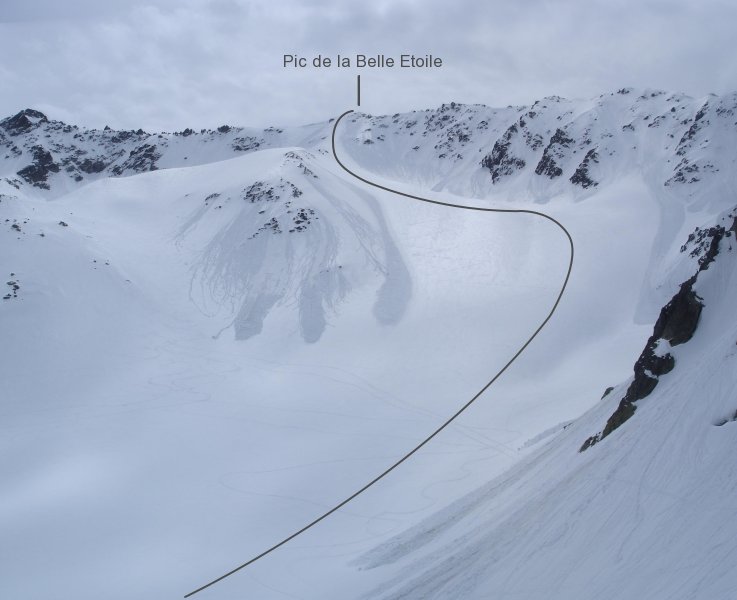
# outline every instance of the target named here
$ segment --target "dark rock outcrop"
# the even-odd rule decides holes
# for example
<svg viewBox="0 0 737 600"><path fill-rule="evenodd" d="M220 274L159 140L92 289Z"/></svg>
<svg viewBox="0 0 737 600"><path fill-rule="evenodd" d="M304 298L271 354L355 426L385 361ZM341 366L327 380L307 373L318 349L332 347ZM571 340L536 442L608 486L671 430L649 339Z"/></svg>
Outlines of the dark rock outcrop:
<svg viewBox="0 0 737 600"><path fill-rule="evenodd" d="M60 165L55 162L50 152L41 146L32 146L31 151L33 155L33 162L29 165L18 171L17 174L27 182L37 187L44 189L49 189L47 181L49 174L60 172Z"/></svg>
<svg viewBox="0 0 737 600"><path fill-rule="evenodd" d="M526 164L523 159L512 155L509 149L513 138L517 135L518 131L517 125L513 123L506 131L501 138L496 141L492 149L492 152L483 158L481 163L482 167L488 169L491 174L493 183L498 183L502 177L510 175L515 171L524 168Z"/></svg>
<svg viewBox="0 0 737 600"><path fill-rule="evenodd" d="M543 156L536 167L535 172L538 175L545 175L552 179L562 175L562 170L558 165L556 161L563 157L563 150L567 148L574 143L573 139L567 136L565 132L561 129L557 129L555 133L551 138L547 146L543 152Z"/></svg>
<svg viewBox="0 0 737 600"><path fill-rule="evenodd" d="M243 199L251 203L266 202L278 200L284 196L296 198L302 195L303 191L289 181L280 178L279 183L270 184L263 181L257 181L252 184L243 190Z"/></svg>
<svg viewBox="0 0 737 600"><path fill-rule="evenodd" d="M592 179L589 171L591 163L598 163L598 154L595 148L591 148L587 153L570 179L571 183L575 185L579 185L585 189L592 187L598 186L598 182Z"/></svg>
<svg viewBox="0 0 737 600"><path fill-rule="evenodd" d="M252 136L242 136L234 139L232 143L232 147L235 151L240 152L247 152L258 149L265 141Z"/></svg>
<svg viewBox="0 0 737 600"><path fill-rule="evenodd" d="M294 227L288 230L290 233L303 231L307 229L307 228L315 217L315 211L310 208L302 208L297 210L297 214L293 218Z"/></svg>
<svg viewBox="0 0 737 600"><path fill-rule="evenodd" d="M105 170L108 165L106 161L102 158L93 158L95 159L86 158L76 163L78 168L83 172L88 174L92 174L99 173Z"/></svg>
<svg viewBox="0 0 737 600"><path fill-rule="evenodd" d="M16 136L27 132L35 128L41 123L47 123L49 119L42 113L32 109L24 109L15 115L7 118L0 122L0 126L11 136Z"/></svg>
<svg viewBox="0 0 737 600"><path fill-rule="evenodd" d="M161 153L157 151L157 146L150 144L144 144L130 151L128 158L122 164L115 166L112 170L113 175L120 176L126 172L139 173L157 170L156 163L161 156Z"/></svg>
<svg viewBox="0 0 737 600"><path fill-rule="evenodd" d="M675 358L668 352L661 354L657 352L659 345L665 340L672 346L687 342L692 336L696 329L703 305L692 287L696 280L695 276L682 284L679 290L661 311L653 331L643 351L634 365L634 377L618 407L609 418L602 432L587 439L579 451L585 450L603 439L633 416L636 410L636 402L649 396L658 384L659 377L671 371L675 365Z"/></svg>
<svg viewBox="0 0 737 600"><path fill-rule="evenodd" d="M706 229L699 229L689 237L689 241L680 250L685 251L690 243L695 243L696 248L691 255L699 258L697 272L680 286L679 290L661 310L650 337L643 351L634 365L634 377L619 405L610 417L602 431L588 438L579 450L584 451L603 439L633 416L637 407L636 403L650 395L657 385L660 377L671 371L675 365L675 360L670 352L660 352L660 345L672 347L688 342L696 331L704 304L693 288L701 272L707 270L718 254L721 239L737 234L737 215L731 214L733 220L730 227L719 225Z"/></svg>
<svg viewBox="0 0 737 600"><path fill-rule="evenodd" d="M679 141L676 150L676 155L681 156L685 155L692 142L700 130L708 121L704 121L704 117L705 117L709 108L708 102L706 102L696 114L692 123L688 130L683 135Z"/></svg>

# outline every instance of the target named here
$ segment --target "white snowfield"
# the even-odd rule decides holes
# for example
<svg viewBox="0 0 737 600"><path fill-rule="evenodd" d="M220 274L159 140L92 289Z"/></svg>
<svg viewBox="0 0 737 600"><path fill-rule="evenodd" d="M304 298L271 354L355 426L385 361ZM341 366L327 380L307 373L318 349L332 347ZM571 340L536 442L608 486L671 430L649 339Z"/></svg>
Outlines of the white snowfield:
<svg viewBox="0 0 737 600"><path fill-rule="evenodd" d="M427 205L364 185L338 167L329 149L332 122L298 128L153 134L76 129L30 110L0 122L0 284L0 414L0 597L12 600L176 599L258 554L355 491L411 448L476 393L520 347L550 310L568 266L568 242L552 223L531 215L485 214ZM457 422L386 479L327 520L262 560L194 597L215 600L244 599L730 599L737 588L737 462L737 357L735 233L724 234L716 258L693 285L704 305L694 338L671 349L676 364L626 423L583 453L582 442L602 429L624 395L661 308L698 268L697 240L681 250L693 230L727 223L737 200L737 94L697 99L654 91L621 90L586 102L547 98L529 107L492 108L449 104L436 110L382 117L353 114L339 126L337 152L348 166L374 182L421 196L473 206L542 210L565 224L576 241L573 277L556 315L519 360Z"/></svg>

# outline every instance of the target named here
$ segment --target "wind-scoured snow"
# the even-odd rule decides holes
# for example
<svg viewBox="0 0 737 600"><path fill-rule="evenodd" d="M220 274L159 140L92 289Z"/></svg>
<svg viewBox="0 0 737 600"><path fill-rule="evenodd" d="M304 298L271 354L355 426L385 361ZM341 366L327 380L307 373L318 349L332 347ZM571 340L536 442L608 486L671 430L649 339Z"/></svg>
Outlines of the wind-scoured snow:
<svg viewBox="0 0 737 600"><path fill-rule="evenodd" d="M298 128L237 128L172 133L122 132L69 125L30 109L0 121L0 366L0 596L12 598L168 598L182 595L265 550L371 480L473 396L519 348L549 311L566 273L568 243L551 223L531 215L479 214L419 203L366 186L340 169L330 152L331 121ZM408 193L469 205L543 210L566 225L577 244L573 276L555 317L516 363L459 421L377 486L289 545L202 593L202 598L723 598L735 588L732 448L735 441L734 233L720 239L718 255L693 286L704 304L698 327L689 342L656 350L673 354L675 364L625 423L582 453L583 441L601 431L625 394L661 309L698 268L712 228L728 218L737 198L737 94L696 99L660 91L624 89L583 102L547 97L530 106L496 109L451 103L434 110L375 117L356 113L343 120L336 139L340 159L365 178Z"/></svg>

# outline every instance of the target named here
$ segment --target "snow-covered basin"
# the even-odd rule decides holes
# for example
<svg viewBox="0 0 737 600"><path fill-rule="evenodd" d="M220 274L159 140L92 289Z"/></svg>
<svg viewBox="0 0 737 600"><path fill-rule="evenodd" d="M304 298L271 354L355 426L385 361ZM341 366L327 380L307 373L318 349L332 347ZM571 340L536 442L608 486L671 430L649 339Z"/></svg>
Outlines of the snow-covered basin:
<svg viewBox="0 0 737 600"><path fill-rule="evenodd" d="M199 218L196 234L181 234L208 194L224 186L244 186L280 167L284 150L263 152L206 166L161 171L117 180L101 180L53 201L28 198L10 207L47 231L45 238L3 239L2 265L23 277L25 297L3 313L2 379L4 386L0 513L3 535L0 585L14 598L168 598L189 591L287 535L374 476L472 396L517 350L548 312L562 281L568 259L566 239L549 223L533 216L483 215L425 205L365 187L341 172L329 157L316 156L310 165L319 176L320 192L369 216L379 211L411 283L411 295L387 300L407 304L394 324L381 323L374 310L384 277L364 262L347 220L333 223L354 287L314 344L303 341L294 315L299 300L287 297L267 315L260 335L236 341L228 306L219 312L203 311L190 292L206 246L242 209L236 200ZM565 223L576 240L576 263L570 287L555 318L521 359L461 420L385 481L310 533L206 593L211 598L349 597L375 584L374 575L347 565L353 558L512 466L531 449L524 442L579 415L598 400L605 386L625 378L649 328L636 318L659 212L640 179L631 176L582 202L557 196L543 208ZM523 207L515 198L491 197L483 205Z"/></svg>

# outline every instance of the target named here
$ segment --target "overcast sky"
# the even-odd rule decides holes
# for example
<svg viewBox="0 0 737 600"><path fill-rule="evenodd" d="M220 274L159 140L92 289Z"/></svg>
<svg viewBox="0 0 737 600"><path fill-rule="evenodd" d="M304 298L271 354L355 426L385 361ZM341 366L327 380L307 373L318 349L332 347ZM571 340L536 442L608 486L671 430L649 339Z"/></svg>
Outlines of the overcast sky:
<svg viewBox="0 0 737 600"><path fill-rule="evenodd" d="M26 106L42 110L51 117L78 124L159 130L210 127L225 123L256 126L298 124L327 119L355 105L355 70L299 70L282 68L282 54L325 55L431 53L444 59L442 70L408 70L362 71L362 109L377 114L436 106L451 101L502 106L528 103L551 94L574 98L590 97L625 86L647 87L681 91L696 96L737 90L737 3L733 0L454 0L303 0L0 0L0 115L9 115Z"/></svg>

